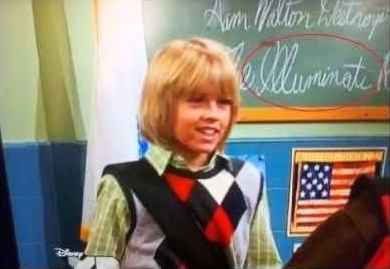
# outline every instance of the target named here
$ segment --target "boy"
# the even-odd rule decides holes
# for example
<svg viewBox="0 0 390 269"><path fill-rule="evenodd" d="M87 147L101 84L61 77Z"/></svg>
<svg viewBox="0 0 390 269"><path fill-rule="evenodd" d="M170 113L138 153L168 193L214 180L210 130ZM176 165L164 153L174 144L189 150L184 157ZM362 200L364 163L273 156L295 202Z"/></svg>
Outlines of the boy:
<svg viewBox="0 0 390 269"><path fill-rule="evenodd" d="M150 149L142 160L136 162L112 165L106 168L98 193L98 206L95 220L85 253L86 257L77 268L90 268L95 265L105 268L192 268L200 269L239 268L280 268L280 259L271 233L265 185L257 169L248 163L231 159L222 154L223 145L235 121L239 105L239 80L235 66L225 47L214 41L202 38L195 38L188 40L174 40L157 53L151 61L145 80L140 109L140 122L141 132L151 143Z"/></svg>

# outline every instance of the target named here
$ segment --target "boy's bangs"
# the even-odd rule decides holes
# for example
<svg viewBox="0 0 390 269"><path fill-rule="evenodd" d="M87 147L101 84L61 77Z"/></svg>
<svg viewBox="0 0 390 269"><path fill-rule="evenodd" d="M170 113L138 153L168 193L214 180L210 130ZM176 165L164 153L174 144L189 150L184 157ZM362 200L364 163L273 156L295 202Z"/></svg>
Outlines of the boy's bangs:
<svg viewBox="0 0 390 269"><path fill-rule="evenodd" d="M201 55L197 62L188 68L183 68L182 74L178 76L181 80L177 82L177 86L175 95L178 97L182 97L186 98L198 94L200 89L200 85L206 82L210 82L215 85L219 85L220 86L214 89L218 91L217 95L226 98L231 99L235 99L235 75L234 71L230 72L219 59L215 60L208 59L207 55Z"/></svg>
<svg viewBox="0 0 390 269"><path fill-rule="evenodd" d="M236 74L234 69L230 69L227 65L219 61L214 63L214 68L212 68L212 72L210 74L210 80L215 81L219 86L220 84L218 95L224 98L232 99L232 102L235 98L236 88Z"/></svg>

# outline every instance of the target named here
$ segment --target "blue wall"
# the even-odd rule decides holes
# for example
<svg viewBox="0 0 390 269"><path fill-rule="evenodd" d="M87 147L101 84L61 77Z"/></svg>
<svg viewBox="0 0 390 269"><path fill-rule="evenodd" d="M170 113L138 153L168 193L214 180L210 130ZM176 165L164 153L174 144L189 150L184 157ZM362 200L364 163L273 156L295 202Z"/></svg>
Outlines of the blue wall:
<svg viewBox="0 0 390 269"><path fill-rule="evenodd" d="M287 237L288 206L289 204L289 189L291 168L292 148L299 148L334 147L385 147L389 149L390 143L386 137L372 137L358 138L346 137L342 138L338 138L306 138L284 139L234 140L229 142L227 152L233 155L262 155L265 161L268 192L268 196L270 205L272 228L283 261L286 262L292 254L294 244L302 242L302 238L292 237ZM384 175L390 175L389 158L388 153L385 168Z"/></svg>
<svg viewBox="0 0 390 269"><path fill-rule="evenodd" d="M17 242L21 269L65 268L65 261L57 257L54 252L55 247L75 249L81 249L79 238L79 225L81 218L81 212L85 150L85 143L29 143L27 144L5 144L5 159L11 197Z"/></svg>
<svg viewBox="0 0 390 269"><path fill-rule="evenodd" d="M80 251L83 247L79 239L79 225L81 218L84 167L85 161L85 143L37 143L15 144L7 143L5 147L5 158L10 190L20 262L23 269L66 268L65 261L57 257L54 252L54 247L68 248L74 251ZM262 156L265 161L273 231L284 262L291 256L294 243L301 242L302 238L290 238L286 236L292 149L296 147L302 148L325 147L383 147L390 148L388 137L339 137L335 138L254 139L246 139L230 140L227 147L227 153L234 155L249 156ZM386 164L384 175L390 176L390 167ZM388 153L386 163L389 163Z"/></svg>

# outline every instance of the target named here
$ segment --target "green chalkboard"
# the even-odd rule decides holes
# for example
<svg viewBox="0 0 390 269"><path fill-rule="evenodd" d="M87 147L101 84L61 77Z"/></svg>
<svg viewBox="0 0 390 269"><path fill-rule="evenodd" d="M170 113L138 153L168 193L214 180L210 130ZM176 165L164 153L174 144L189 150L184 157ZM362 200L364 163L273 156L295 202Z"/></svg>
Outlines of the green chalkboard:
<svg viewBox="0 0 390 269"><path fill-rule="evenodd" d="M243 108L251 110L270 108L286 109L290 111L329 111L347 107L351 108L380 108L383 114L376 119L388 118L388 113L390 86L390 42L389 37L390 9L388 0L239 0L144 0L144 21L147 50L149 57L160 47L171 39L198 36L209 37L220 41L231 48L232 54L235 58L242 73L241 95ZM364 117L365 113L351 117Z"/></svg>

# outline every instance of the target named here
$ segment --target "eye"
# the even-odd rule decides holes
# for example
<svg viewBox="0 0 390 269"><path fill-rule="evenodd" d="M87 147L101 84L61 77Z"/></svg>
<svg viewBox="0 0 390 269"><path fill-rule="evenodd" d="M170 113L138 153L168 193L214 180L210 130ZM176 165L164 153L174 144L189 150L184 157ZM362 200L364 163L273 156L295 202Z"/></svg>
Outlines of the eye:
<svg viewBox="0 0 390 269"><path fill-rule="evenodd" d="M197 96L196 94L195 96L191 96L186 99L187 102L195 104L198 104L204 101L204 97L200 95Z"/></svg>
<svg viewBox="0 0 390 269"><path fill-rule="evenodd" d="M229 106L233 104L233 101L231 99L227 98L221 98L217 100L218 104L221 105L226 106L224 105L229 105Z"/></svg>

